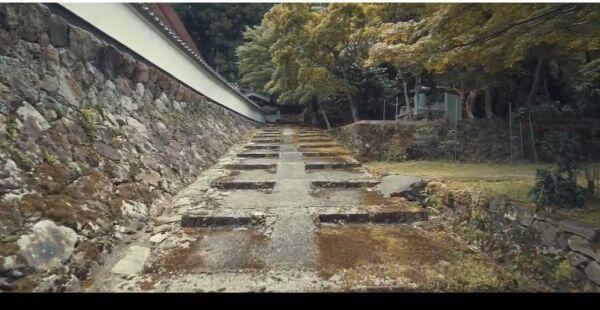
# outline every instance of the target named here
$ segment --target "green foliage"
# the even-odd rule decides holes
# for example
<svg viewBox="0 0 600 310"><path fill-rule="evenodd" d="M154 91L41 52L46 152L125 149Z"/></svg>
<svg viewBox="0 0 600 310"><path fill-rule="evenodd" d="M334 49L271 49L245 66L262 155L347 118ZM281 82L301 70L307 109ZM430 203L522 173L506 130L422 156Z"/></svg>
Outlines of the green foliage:
<svg viewBox="0 0 600 310"><path fill-rule="evenodd" d="M190 35L206 61L226 78L231 81L238 81L237 61L235 51L242 42L242 31L247 27L252 27L260 22L265 13L273 4L261 3L182 3L173 5Z"/></svg>
<svg viewBox="0 0 600 310"><path fill-rule="evenodd" d="M577 278L578 270L574 267L571 264L568 260L562 260L561 262L557 264L554 274L555 278L557 282L571 281L576 279Z"/></svg>
<svg viewBox="0 0 600 310"><path fill-rule="evenodd" d="M305 104L314 100L325 103L333 110L336 103L348 104L352 112L376 110L384 98L390 98L401 92L408 93L422 85L435 86L445 91L459 95L464 102L468 117L474 117L473 106L485 96L486 102L494 101L492 93L505 95L503 103L544 105L539 111L540 118L575 116L585 113L600 113L600 76L599 72L600 38L597 34L600 17L599 5L574 3L514 4L378 4L337 3L333 4L282 4L273 6L265 15L261 24L244 32L244 44L237 49L241 82L276 98L280 104ZM489 106L485 116L492 117L493 107Z"/></svg>
<svg viewBox="0 0 600 310"><path fill-rule="evenodd" d="M443 158L454 158L454 157L456 153L456 159L460 159L460 154L464 151L464 147L460 142L459 140L452 139L442 140L439 147ZM448 133L448 137L454 137L453 130L452 131Z"/></svg>
<svg viewBox="0 0 600 310"><path fill-rule="evenodd" d="M282 104L295 103L306 104L314 99L326 102L332 102L343 96L353 113L357 113L357 99L365 89L365 85L374 86L373 82L380 79L375 70L362 68L362 61L367 58L371 34L364 5L353 4L287 4L275 5L265 16L261 25L246 31L244 37L248 41L238 49L238 53L243 82L277 98L278 102Z"/></svg>
<svg viewBox="0 0 600 310"><path fill-rule="evenodd" d="M390 162L395 162L404 161L406 160L408 155L406 154L402 148L390 148L382 155L382 160Z"/></svg>
<svg viewBox="0 0 600 310"><path fill-rule="evenodd" d="M44 161L45 162L52 165L58 163L58 161L57 157L53 154L45 150L42 150L42 157Z"/></svg>
<svg viewBox="0 0 600 310"><path fill-rule="evenodd" d="M553 171L543 170L538 170L536 176L536 181L530 195L539 206L555 207L553 206L578 208L583 206L587 195L587 193L585 189L577 185L578 165L581 152L579 144L566 133L561 132L556 135L549 137L540 143L543 156L549 157L558 166Z"/></svg>
<svg viewBox="0 0 600 310"><path fill-rule="evenodd" d="M418 158L435 159L440 157L440 149L442 142L442 138L440 135L439 128L436 126L417 126L413 134L414 141L413 142L414 147L413 148L414 155Z"/></svg>
<svg viewBox="0 0 600 310"><path fill-rule="evenodd" d="M34 162L32 158L26 153L19 149L13 145L9 145L7 150L10 155L10 157L14 160L18 167L26 171L31 171L34 165Z"/></svg>
<svg viewBox="0 0 600 310"><path fill-rule="evenodd" d="M430 4L413 8L411 17L381 24L377 42L370 47L368 65L392 64L398 71L402 79L413 76L425 77L444 86L444 90L458 94L469 104L468 94L492 87L503 87L519 93L519 101L531 103L552 103L558 99L563 105L570 106L571 111L582 110L573 106L581 105L574 100L591 104L584 98L589 98L591 89L598 90L597 82L594 87L579 86L575 95L567 93L569 86L582 85L598 79L597 63L600 39L597 33L600 11L597 4ZM548 91L552 82L562 93Z"/></svg>
<svg viewBox="0 0 600 310"><path fill-rule="evenodd" d="M16 119L9 119L6 124L6 139L10 142L15 142L19 139L20 135L19 129L17 127Z"/></svg>
<svg viewBox="0 0 600 310"><path fill-rule="evenodd" d="M96 138L96 131L98 127L98 117L96 112L93 108L89 107L85 107L78 110L80 115L81 124L88 138L89 142L93 142Z"/></svg>
<svg viewBox="0 0 600 310"><path fill-rule="evenodd" d="M531 192L532 199L534 199L539 206L552 207L568 207L577 208L582 207L585 201L586 195L585 189L582 188L555 171L539 170L536 176L536 181L534 187Z"/></svg>

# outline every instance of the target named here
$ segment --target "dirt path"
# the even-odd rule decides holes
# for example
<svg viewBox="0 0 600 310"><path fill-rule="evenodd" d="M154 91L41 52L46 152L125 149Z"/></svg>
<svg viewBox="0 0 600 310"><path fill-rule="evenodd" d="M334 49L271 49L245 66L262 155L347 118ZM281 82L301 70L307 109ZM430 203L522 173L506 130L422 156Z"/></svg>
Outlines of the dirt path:
<svg viewBox="0 0 600 310"><path fill-rule="evenodd" d="M436 225L427 221L427 212L419 206L401 197L386 198L379 190L380 180L363 170L360 164L323 132L315 129L267 126L257 132L248 144L235 147L214 166L178 195L163 214L156 219L152 230L117 254L87 286L89 291L339 291L370 290L424 291L437 290L504 290L510 285L506 275L486 257L454 240Z"/></svg>

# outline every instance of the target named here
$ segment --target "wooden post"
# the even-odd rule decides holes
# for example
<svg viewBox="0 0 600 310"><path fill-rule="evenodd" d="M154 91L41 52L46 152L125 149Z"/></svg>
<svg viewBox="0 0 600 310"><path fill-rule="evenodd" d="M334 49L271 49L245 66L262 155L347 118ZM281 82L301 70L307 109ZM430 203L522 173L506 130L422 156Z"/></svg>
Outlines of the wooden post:
<svg viewBox="0 0 600 310"><path fill-rule="evenodd" d="M454 116L455 122L455 133L454 137L455 142L454 153L454 159L456 162L457 158L457 143L458 145L457 136L457 128L458 110L458 104L455 104L455 118Z"/></svg>
<svg viewBox="0 0 600 310"><path fill-rule="evenodd" d="M523 141L522 124L520 120L519 122L520 140L520 146L521 158L523 162L524 160L524 154Z"/></svg>
<svg viewBox="0 0 600 310"><path fill-rule="evenodd" d="M534 159L536 163L538 161L537 150L536 150L534 134L532 126L531 114L529 112L529 118L530 130L532 142L532 146L534 151Z"/></svg>
<svg viewBox="0 0 600 310"><path fill-rule="evenodd" d="M512 132L512 109L511 105L512 105L509 101L509 123L510 149L510 161L513 161L513 142L512 137L513 139Z"/></svg>
<svg viewBox="0 0 600 310"><path fill-rule="evenodd" d="M396 91L396 96L395 111L395 115L394 119L397 119L398 113L398 105L399 101L398 94Z"/></svg>
<svg viewBox="0 0 600 310"><path fill-rule="evenodd" d="M384 99L383 104L383 119L385 122L385 113L386 103L386 99Z"/></svg>

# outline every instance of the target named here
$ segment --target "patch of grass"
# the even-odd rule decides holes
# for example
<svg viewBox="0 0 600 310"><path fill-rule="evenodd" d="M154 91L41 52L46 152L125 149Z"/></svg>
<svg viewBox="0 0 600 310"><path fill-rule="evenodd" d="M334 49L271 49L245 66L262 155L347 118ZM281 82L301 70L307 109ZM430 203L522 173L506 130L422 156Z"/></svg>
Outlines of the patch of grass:
<svg viewBox="0 0 600 310"><path fill-rule="evenodd" d="M514 284L509 274L504 274L493 264L481 257L470 255L462 258L449 266L443 280L431 280L437 282L437 286L444 291L501 291L515 289Z"/></svg>
<svg viewBox="0 0 600 310"><path fill-rule="evenodd" d="M368 170L377 175L400 174L423 177L440 181L446 184L449 189L457 190L462 189L479 193L483 199L503 195L510 199L525 202L533 202L529 194L534 185L536 172L539 169L552 169L554 165L548 164L518 163L512 164L501 164L465 163L442 161L408 161L395 163L385 162L374 162L363 164ZM588 200L584 208L571 210L556 210L557 214L576 220L580 220L594 224L600 224L600 196L596 195ZM582 186L587 186L585 178L580 177L577 182Z"/></svg>
<svg viewBox="0 0 600 310"><path fill-rule="evenodd" d="M466 163L442 161L408 161L395 163L385 162L375 162L364 164L376 174L401 174L428 177L434 178L440 180L451 179L455 180L462 179L527 179L534 179L535 175L537 169L547 169L552 167L552 165L523 163L513 164L502 164Z"/></svg>
<svg viewBox="0 0 600 310"><path fill-rule="evenodd" d="M470 181L455 181L449 180L447 183L448 187L452 189L465 189L471 192L477 192L482 194L482 198L488 199L496 196L505 195L511 199L524 202L531 202L529 195L529 193L533 187L533 180L521 180L499 181L474 180Z"/></svg>
<svg viewBox="0 0 600 310"><path fill-rule="evenodd" d="M585 208L575 209L561 209L555 210L555 213L560 216L568 219L582 221L594 225L600 225L600 197L596 196L590 199L586 204Z"/></svg>

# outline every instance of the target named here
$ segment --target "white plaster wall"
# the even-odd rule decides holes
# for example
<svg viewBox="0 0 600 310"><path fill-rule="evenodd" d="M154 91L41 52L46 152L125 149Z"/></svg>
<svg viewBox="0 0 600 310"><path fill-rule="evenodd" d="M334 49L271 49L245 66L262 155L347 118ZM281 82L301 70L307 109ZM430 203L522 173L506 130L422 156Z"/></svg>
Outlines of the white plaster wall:
<svg viewBox="0 0 600 310"><path fill-rule="evenodd" d="M158 29L137 12L134 8L125 3L61 3L62 6L154 64L207 97L214 101L258 122L265 123L265 113L252 102L231 88L224 85L220 82L210 73L178 47Z"/></svg>

